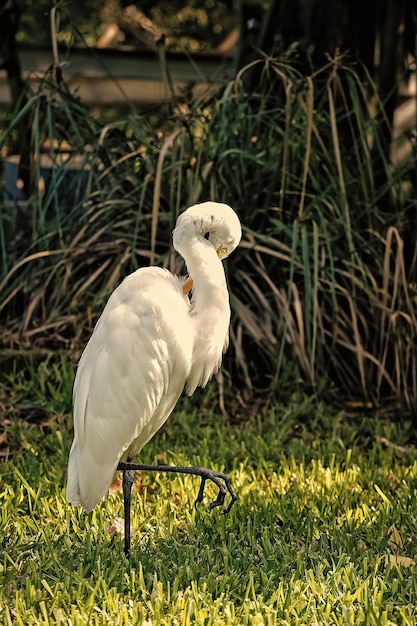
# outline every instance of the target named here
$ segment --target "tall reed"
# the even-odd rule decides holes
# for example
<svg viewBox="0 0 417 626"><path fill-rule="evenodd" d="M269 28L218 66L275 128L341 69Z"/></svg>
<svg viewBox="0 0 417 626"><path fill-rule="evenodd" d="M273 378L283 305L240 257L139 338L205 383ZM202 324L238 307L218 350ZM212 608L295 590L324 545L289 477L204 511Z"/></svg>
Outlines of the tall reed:
<svg viewBox="0 0 417 626"><path fill-rule="evenodd" d="M5 323L2 334L3 345L60 342L67 345L85 338L107 295L126 274L141 264L156 263L180 272L182 267L170 248L170 233L179 212L187 205L210 198L230 203L240 214L245 230L240 252L227 265L233 311L231 351L225 362L236 384L249 395L261 389L263 394L284 394L299 384L377 405L388 399L410 408L417 404L416 300L417 267L415 201L403 184L414 174L415 134L408 137L412 150L407 160L395 168L379 149L375 112L383 109L369 81L365 88L354 67L337 58L307 78L299 74L290 58L263 60L263 78L258 93L245 94L239 76L213 98L194 102L172 102L171 115L156 126L144 115L133 114L102 128L84 111L73 151L84 158L90 175L83 199L75 205L56 201L56 185L44 196L31 198L31 207L39 207L22 226L1 212L0 229L7 252L3 254L0 306ZM80 104L65 98L47 104L48 135L55 133L54 114L77 125L74 113ZM374 157L385 166L383 187L375 185ZM3 142L16 120L12 120Z"/></svg>

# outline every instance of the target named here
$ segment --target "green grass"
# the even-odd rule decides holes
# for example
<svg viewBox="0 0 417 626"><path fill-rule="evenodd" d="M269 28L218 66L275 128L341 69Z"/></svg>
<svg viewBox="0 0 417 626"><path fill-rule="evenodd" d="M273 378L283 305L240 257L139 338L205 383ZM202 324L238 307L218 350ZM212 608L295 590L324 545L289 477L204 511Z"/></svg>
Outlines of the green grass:
<svg viewBox="0 0 417 626"><path fill-rule="evenodd" d="M191 477L143 474L133 506L133 547L130 568L123 555L123 543L119 535L112 537L105 531L122 512L121 494L110 496L87 515L67 504L64 495L66 462L72 434L68 411L71 367L63 359L57 367L63 370L63 386L57 384L49 408L32 389L24 397L20 371L10 376L0 388L2 405L25 411L30 405L33 423L5 410L6 443L14 455L0 465L0 497L1 501L0 622L6 624L118 624L183 624L285 624L292 625L329 624L415 624L417 620L417 533L416 522L417 456L412 445L412 424L345 408L337 413L311 399L294 396L289 406L275 406L254 417L244 411L231 423L217 411L214 385L190 402L184 399L165 427L146 447L141 456L143 462L203 464L229 472L240 499L227 517L218 510L209 512L206 505L215 494L209 487L205 504L193 510L199 482ZM381 438L398 446L383 445Z"/></svg>

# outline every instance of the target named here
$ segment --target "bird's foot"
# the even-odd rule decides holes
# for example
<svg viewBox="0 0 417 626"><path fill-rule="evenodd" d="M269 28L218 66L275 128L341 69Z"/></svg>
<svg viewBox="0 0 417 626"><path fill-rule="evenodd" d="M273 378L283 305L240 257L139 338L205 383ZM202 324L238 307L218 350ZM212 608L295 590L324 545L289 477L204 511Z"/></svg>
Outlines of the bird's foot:
<svg viewBox="0 0 417 626"><path fill-rule="evenodd" d="M202 467L188 467L165 465L156 465L138 464L127 462L129 463L119 463L117 470L123 470L156 471L163 472L180 473L198 476L201 480L199 491L194 504L195 507L202 502L204 496L204 492L207 481L211 481L218 489L217 499L210 503L209 507L211 510L224 504L227 494L229 494L231 499L229 503L222 511L224 515L230 511L237 498L232 486L230 477L226 474Z"/></svg>
<svg viewBox="0 0 417 626"><path fill-rule="evenodd" d="M211 510L219 506L223 506L227 493L229 493L231 499L228 505L223 509L222 513L226 514L229 512L237 498L232 486L230 477L226 474L212 470L208 468L193 468L201 471L197 474L201 479L199 491L193 507L197 508L197 505L202 502L206 483L208 479L218 487L218 495L216 500L210 503L209 508Z"/></svg>

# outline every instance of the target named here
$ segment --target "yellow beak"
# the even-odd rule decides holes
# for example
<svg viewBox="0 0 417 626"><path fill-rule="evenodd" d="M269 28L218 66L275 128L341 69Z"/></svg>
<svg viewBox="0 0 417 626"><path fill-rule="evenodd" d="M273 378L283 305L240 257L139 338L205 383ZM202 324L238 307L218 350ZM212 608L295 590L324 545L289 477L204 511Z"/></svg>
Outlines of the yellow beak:
<svg viewBox="0 0 417 626"><path fill-rule="evenodd" d="M188 295L191 290L193 286L193 281L191 277L189 276L185 281L182 286L183 293L184 295Z"/></svg>

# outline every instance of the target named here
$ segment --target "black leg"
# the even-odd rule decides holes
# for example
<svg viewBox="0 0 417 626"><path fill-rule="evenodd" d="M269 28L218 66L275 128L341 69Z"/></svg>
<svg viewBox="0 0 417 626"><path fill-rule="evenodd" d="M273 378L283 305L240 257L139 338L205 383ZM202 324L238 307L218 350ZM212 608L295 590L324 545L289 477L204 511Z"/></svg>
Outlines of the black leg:
<svg viewBox="0 0 417 626"><path fill-rule="evenodd" d="M224 473L218 472L208 468L200 467L184 467L165 465L134 464L130 462L119 463L117 470L122 470L124 474L128 471L140 470L145 471L152 471L180 473L198 476L201 480L199 491L195 503L195 507L202 501L207 480L213 482L219 490L217 499L210 504L210 509L220 506L223 506L227 493L231 496L231 500L222 513L228 513L237 499L237 497L232 487L230 477Z"/></svg>
<svg viewBox="0 0 417 626"><path fill-rule="evenodd" d="M131 514L131 494L134 478L133 471L130 469L123 469L123 476L122 483L124 503L124 547L125 555L129 560L130 556L130 550L131 528L130 520Z"/></svg>
<svg viewBox="0 0 417 626"><path fill-rule="evenodd" d="M125 519L125 554L128 559L130 558L130 525L131 493L134 480L133 472L136 470L180 473L198 476L201 480L199 491L194 504L195 508L203 500L205 485L208 480L214 483L218 489L218 495L215 501L211 502L208 508L212 509L223 505L227 494L231 497L229 504L224 508L223 513L228 513L237 499L237 497L232 487L230 477L226 474L202 467L183 467L167 465L159 465L137 464L128 461L119 463L117 469L123 471L123 479L122 484L123 488Z"/></svg>

